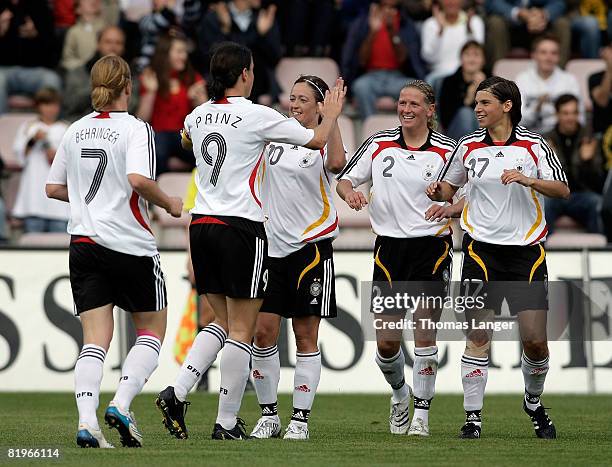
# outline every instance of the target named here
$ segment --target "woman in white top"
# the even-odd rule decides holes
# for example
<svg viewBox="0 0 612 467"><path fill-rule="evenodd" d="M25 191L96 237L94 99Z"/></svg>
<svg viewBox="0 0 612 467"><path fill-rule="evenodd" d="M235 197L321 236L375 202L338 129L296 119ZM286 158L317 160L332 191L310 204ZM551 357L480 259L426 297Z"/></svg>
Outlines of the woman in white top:
<svg viewBox="0 0 612 467"><path fill-rule="evenodd" d="M91 70L92 107L96 110L71 125L64 135L49 174L46 190L49 197L69 202L70 216L68 231L72 236L70 247L70 279L75 308L83 328L83 345L75 367L75 393L79 416L77 444L82 447L108 448L113 446L106 441L99 427L96 413L105 358L113 335L113 309L115 305L131 313L137 334L136 342L124 361L117 391L105 412L105 421L112 428L118 429L122 446L140 447L143 441L129 406L158 365L159 354L166 329L166 290L158 252L148 220L147 201L164 208L174 217L181 217L182 199L168 197L155 183L155 150L151 127L126 112L132 89L129 65L119 56L109 55L98 60Z"/></svg>

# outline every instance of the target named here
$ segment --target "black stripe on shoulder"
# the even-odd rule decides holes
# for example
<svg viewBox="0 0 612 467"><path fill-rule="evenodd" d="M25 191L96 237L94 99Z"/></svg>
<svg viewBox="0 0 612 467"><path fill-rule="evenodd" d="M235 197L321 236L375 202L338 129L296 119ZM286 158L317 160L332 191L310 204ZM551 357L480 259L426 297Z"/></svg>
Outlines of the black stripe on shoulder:
<svg viewBox="0 0 612 467"><path fill-rule="evenodd" d="M383 130L375 133L364 141L349 161L345 167L336 177L337 181L338 180L353 168L372 143L378 139L383 138L390 138L397 137L400 131L400 127L390 130Z"/></svg>
<svg viewBox="0 0 612 467"><path fill-rule="evenodd" d="M463 136L457 143L449 158L437 178L437 181L442 181L455 157L458 151L460 151L462 146L464 142L472 140L479 140L485 136L486 129L482 128L470 134Z"/></svg>
<svg viewBox="0 0 612 467"><path fill-rule="evenodd" d="M553 172L553 178L556 180L567 182L562 166L558 158L552 149L541 135L527 130L523 127L517 127L516 132L519 136L530 138L535 140L540 146L543 149L547 163Z"/></svg>
<svg viewBox="0 0 612 467"><path fill-rule="evenodd" d="M441 134L436 132L432 132L430 139L435 142L443 145L448 146L452 149L457 145L456 141L452 139L442 135Z"/></svg>

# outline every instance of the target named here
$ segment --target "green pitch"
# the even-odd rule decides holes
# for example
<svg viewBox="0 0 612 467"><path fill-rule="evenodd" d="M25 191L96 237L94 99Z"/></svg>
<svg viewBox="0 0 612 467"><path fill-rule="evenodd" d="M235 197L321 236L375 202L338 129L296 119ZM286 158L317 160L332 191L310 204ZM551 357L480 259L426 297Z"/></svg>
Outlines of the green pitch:
<svg viewBox="0 0 612 467"><path fill-rule="evenodd" d="M216 414L217 398L211 394L193 394L186 420L190 436L188 440L176 440L163 429L152 394L139 395L132 406L144 438L144 447L140 449L119 448L112 450L79 449L76 445L76 407L72 394L26 394L0 393L0 412L3 416L0 431L0 465L41 465L48 462L32 459L28 461L7 458L7 448L60 448L62 458L57 464L91 467L116 465L135 466L178 466L229 465L237 467L270 466L407 465L423 466L436 465L590 465L610 465L612 457L610 434L612 426L612 400L611 396L545 396L544 401L557 428L559 440L536 440L529 418L522 412L520 395L487 396L485 402L483 438L479 440L458 440L457 435L463 421L462 396L435 396L430 415L431 436L428 440L389 435L387 421L389 398L383 395L317 395L310 423L311 439L307 442L293 442L280 440L212 441L210 436ZM241 414L251 430L259 415L255 396L250 394L245 397ZM280 397L279 410L285 425L291 408L291 397L285 395ZM103 427L106 439L119 446L117 432ZM101 407L106 407L111 395L105 393L101 398Z"/></svg>

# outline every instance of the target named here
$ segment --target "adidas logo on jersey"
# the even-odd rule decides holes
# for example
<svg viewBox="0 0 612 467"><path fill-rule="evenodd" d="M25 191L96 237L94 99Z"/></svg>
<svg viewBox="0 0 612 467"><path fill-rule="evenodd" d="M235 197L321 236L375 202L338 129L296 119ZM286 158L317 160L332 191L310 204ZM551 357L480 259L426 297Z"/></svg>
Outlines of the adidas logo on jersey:
<svg viewBox="0 0 612 467"><path fill-rule="evenodd" d="M413 154L411 154L407 156L406 159L409 160L415 160L415 158Z"/></svg>
<svg viewBox="0 0 612 467"><path fill-rule="evenodd" d="M484 373L479 369L476 369L466 375L466 378L483 377L484 377Z"/></svg>
<svg viewBox="0 0 612 467"><path fill-rule="evenodd" d="M430 366L429 366L426 368L421 369L418 373L419 375L432 376L435 374L433 368Z"/></svg>
<svg viewBox="0 0 612 467"><path fill-rule="evenodd" d="M294 389L297 391L304 392L308 393L312 391L310 389L307 385L303 384L305 385L296 386Z"/></svg>
<svg viewBox="0 0 612 467"><path fill-rule="evenodd" d="M254 379L263 380L264 378L264 376L257 370L253 370L252 375Z"/></svg>
<svg viewBox="0 0 612 467"><path fill-rule="evenodd" d="M294 145L289 149L294 150L298 150L298 146L296 145Z"/></svg>
<svg viewBox="0 0 612 467"><path fill-rule="evenodd" d="M500 151L494 156L497 158L501 158L505 157L503 153Z"/></svg>

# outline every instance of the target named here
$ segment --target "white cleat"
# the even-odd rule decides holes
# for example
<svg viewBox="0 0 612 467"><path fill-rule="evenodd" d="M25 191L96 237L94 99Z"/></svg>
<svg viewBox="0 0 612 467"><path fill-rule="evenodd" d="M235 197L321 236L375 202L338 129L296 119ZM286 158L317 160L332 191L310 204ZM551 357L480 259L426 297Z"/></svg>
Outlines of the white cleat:
<svg viewBox="0 0 612 467"><path fill-rule="evenodd" d="M309 436L308 425L302 422L291 421L287 428L283 439L298 440L308 440Z"/></svg>
<svg viewBox="0 0 612 467"><path fill-rule="evenodd" d="M391 397L389 423L390 433L400 435L406 434L410 425L410 414L411 398L410 395L398 403L395 403Z"/></svg>
<svg viewBox="0 0 612 467"><path fill-rule="evenodd" d="M78 425L77 440L77 445L83 448L114 448L114 446L106 440L100 429L97 430L90 427L88 424L83 423Z"/></svg>
<svg viewBox="0 0 612 467"><path fill-rule="evenodd" d="M279 438L281 434L281 423L280 419L278 415L272 416L262 416L258 421L252 431L250 436L254 438L260 439Z"/></svg>
<svg viewBox="0 0 612 467"><path fill-rule="evenodd" d="M416 436L429 437L429 429L428 425L422 418L418 417L413 419L408 432L408 436Z"/></svg>
<svg viewBox="0 0 612 467"><path fill-rule="evenodd" d="M137 426L133 411L129 412L122 409L113 401L111 401L105 413L105 420L110 429L114 428L118 430L122 446L127 447L142 447L143 437Z"/></svg>

